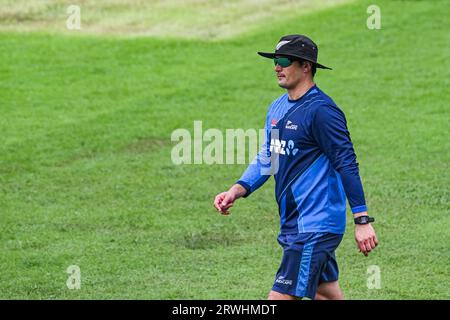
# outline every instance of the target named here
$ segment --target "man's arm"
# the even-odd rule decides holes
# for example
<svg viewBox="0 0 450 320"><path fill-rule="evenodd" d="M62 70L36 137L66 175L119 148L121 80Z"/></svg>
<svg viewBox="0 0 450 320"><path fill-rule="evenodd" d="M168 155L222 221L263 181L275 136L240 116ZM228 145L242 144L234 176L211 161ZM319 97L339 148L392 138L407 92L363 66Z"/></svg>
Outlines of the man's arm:
<svg viewBox="0 0 450 320"><path fill-rule="evenodd" d="M363 189L359 173L358 165L352 142L348 131L345 117L342 111L336 107L329 105L324 105L319 107L313 119L312 128L313 135L320 148L329 159L334 169L339 172L346 195L355 218L363 215L367 215L367 208ZM366 255L377 246L378 242L375 232L371 224L364 225L355 225L355 239L360 250Z"/></svg>
<svg viewBox="0 0 450 320"><path fill-rule="evenodd" d="M358 164L356 160L356 156L354 150L347 127L345 116L341 110L334 106L328 105L322 105L317 110L313 118L312 129L313 136L322 151L330 161L333 167L340 175L345 192L353 214L355 214L367 211L364 193L359 173Z"/></svg>
<svg viewBox="0 0 450 320"><path fill-rule="evenodd" d="M256 190L260 187L267 181L271 174L270 142L271 129L271 125L269 121L269 116L267 116L266 119L264 134L264 141L262 145L260 150L248 167L236 183L242 186L247 192L242 197L247 197Z"/></svg>
<svg viewBox="0 0 450 320"><path fill-rule="evenodd" d="M215 208L224 215L230 214L229 209L233 206L234 201L242 197L246 197L256 190L267 181L270 175L264 173L267 166L265 161L263 158L266 151L266 141L261 149L261 150L256 156L254 160L248 167L241 177L228 191L220 193L215 197L214 204Z"/></svg>
<svg viewBox="0 0 450 320"><path fill-rule="evenodd" d="M223 214L227 215L230 213L228 209L232 207L234 201L241 197L246 197L256 190L267 181L271 174L270 149L270 134L271 124L269 123L268 116L266 117L264 141L260 150L246 170L240 178L228 191L220 193L215 197L214 206L217 210Z"/></svg>

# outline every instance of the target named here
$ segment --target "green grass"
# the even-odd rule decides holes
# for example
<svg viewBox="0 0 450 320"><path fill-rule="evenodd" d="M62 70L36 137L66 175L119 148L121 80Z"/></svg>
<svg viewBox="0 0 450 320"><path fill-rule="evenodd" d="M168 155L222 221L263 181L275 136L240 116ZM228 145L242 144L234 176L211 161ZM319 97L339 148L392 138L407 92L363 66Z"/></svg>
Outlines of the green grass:
<svg viewBox="0 0 450 320"><path fill-rule="evenodd" d="M67 8L71 5L76 4L80 6L81 12L81 31L76 32L95 34L110 34L126 36L178 37L204 39L219 39L228 38L248 32L257 30L268 22L280 21L326 7L330 7L354 0L245 0L172 0L168 1L152 0L85 0L78 4L70 0L54 0L38 1L16 0L0 0L0 30L19 30L23 31L40 30L58 33L74 33L66 29L66 21L69 15Z"/></svg>
<svg viewBox="0 0 450 320"><path fill-rule="evenodd" d="M256 56L256 50L271 50L281 35L298 32L310 35L319 45L322 64L333 66L334 71L319 71L316 82L345 111L357 153L369 208L375 217L380 246L367 259L358 253L353 238L353 229L350 212L345 238L337 253L341 274L340 281L347 299L449 299L450 262L449 173L449 80L450 76L448 18L450 7L447 1L376 1L382 9L382 30L370 31L366 28L366 8L373 1L362 1L263 26L258 30L225 40L210 41L176 39L92 37L34 33L0 32L0 137L0 299L113 299L264 299L273 282L281 257L281 250L276 242L278 219L272 180L250 197L237 203L231 216L225 217L213 212L212 199L236 180L246 165L196 165L174 166L170 159L170 133L177 128L192 129L194 120L203 120L203 128L258 128L262 126L269 103L284 92L276 86L271 62ZM67 290L65 269L70 265L81 266L81 290ZM368 291L366 270L372 264L381 268L382 289Z"/></svg>

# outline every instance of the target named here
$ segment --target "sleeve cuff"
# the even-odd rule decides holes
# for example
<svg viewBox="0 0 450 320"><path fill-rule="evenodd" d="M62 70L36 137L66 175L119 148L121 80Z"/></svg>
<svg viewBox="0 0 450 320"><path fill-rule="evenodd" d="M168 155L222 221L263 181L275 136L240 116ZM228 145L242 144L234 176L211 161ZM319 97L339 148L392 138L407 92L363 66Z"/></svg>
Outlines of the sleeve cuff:
<svg viewBox="0 0 450 320"><path fill-rule="evenodd" d="M366 205L362 205L360 206L352 207L351 209L353 214L354 214L367 211L367 207Z"/></svg>
<svg viewBox="0 0 450 320"><path fill-rule="evenodd" d="M242 196L245 198L249 196L251 192L251 190L250 192L251 188L250 185L249 185L243 181L240 180L235 183L238 184L245 188L246 190L246 194Z"/></svg>

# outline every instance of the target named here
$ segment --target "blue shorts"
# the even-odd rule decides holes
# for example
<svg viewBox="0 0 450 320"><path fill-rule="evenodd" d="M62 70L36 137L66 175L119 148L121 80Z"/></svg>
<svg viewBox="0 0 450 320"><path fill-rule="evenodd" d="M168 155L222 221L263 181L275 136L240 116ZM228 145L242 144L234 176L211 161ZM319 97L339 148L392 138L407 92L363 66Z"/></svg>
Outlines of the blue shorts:
<svg viewBox="0 0 450 320"><path fill-rule="evenodd" d="M281 264L278 270L272 290L281 293L290 295L301 298L306 297L314 300L316 293L319 283L337 281L339 273L337 262L335 256L335 250L338 246L343 238L343 234L323 233L301 233L299 234L282 234L278 236L278 242L283 248L283 255Z"/></svg>

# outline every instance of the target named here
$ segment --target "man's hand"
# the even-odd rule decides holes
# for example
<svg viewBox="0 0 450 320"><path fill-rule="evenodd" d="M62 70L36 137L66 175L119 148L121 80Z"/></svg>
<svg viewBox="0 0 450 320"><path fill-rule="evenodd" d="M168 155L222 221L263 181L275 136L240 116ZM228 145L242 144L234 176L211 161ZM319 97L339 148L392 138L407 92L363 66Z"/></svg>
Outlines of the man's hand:
<svg viewBox="0 0 450 320"><path fill-rule="evenodd" d="M366 256L368 256L368 253L372 251L378 244L378 240L376 236L375 231L370 223L363 225L355 225L355 239L358 247L360 251ZM355 218L359 216L366 215L368 214L365 211L364 213L358 214L354 216Z"/></svg>
<svg viewBox="0 0 450 320"><path fill-rule="evenodd" d="M229 210L233 205L235 200L241 197L246 194L246 189L241 186L242 185L236 184L235 183L228 191L224 192L221 193L216 196L214 202L214 206L220 213L224 215L228 215L230 214Z"/></svg>

